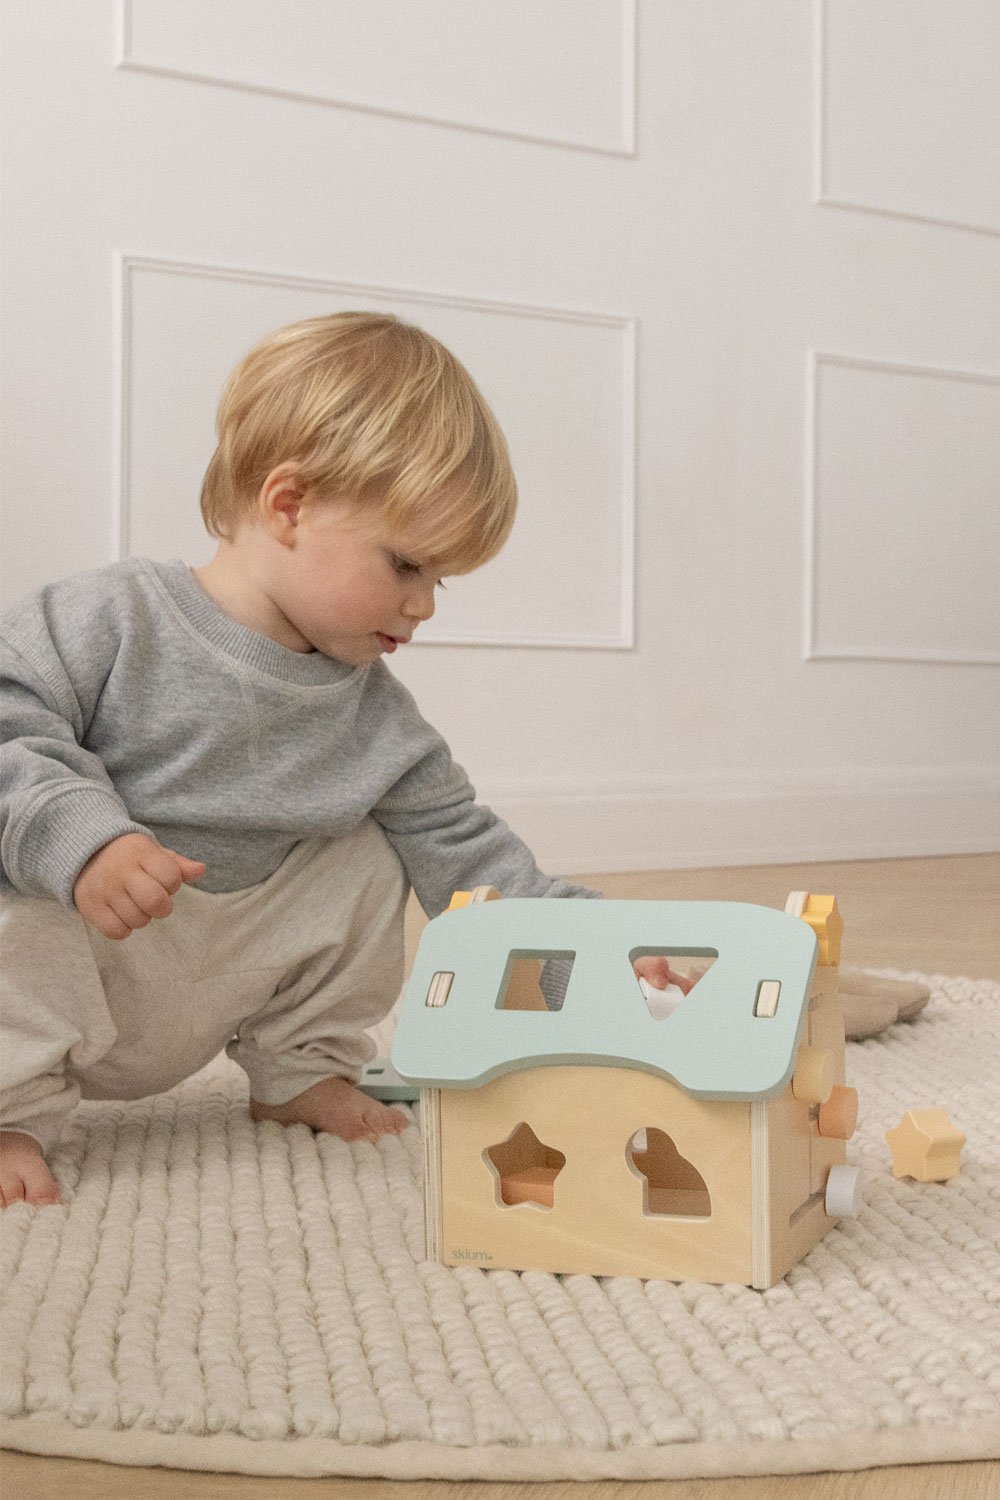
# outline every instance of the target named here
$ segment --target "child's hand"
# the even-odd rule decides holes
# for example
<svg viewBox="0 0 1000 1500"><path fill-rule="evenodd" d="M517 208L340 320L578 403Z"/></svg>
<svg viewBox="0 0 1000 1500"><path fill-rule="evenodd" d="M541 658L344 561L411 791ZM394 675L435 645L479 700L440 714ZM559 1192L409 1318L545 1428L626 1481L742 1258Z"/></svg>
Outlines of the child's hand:
<svg viewBox="0 0 1000 1500"><path fill-rule="evenodd" d="M113 840L94 854L79 874L73 889L73 900L83 918L111 940L123 940L155 918L161 919L169 915L173 907L172 897L183 883L198 880L205 872L206 866L162 846L145 834L126 834Z"/></svg>
<svg viewBox="0 0 1000 1500"><path fill-rule="evenodd" d="M678 974L670 968L667 958L660 956L646 956L635 961L634 970L638 978L644 979L657 989L665 989L668 984L673 984L679 987L685 995L693 988L693 981Z"/></svg>

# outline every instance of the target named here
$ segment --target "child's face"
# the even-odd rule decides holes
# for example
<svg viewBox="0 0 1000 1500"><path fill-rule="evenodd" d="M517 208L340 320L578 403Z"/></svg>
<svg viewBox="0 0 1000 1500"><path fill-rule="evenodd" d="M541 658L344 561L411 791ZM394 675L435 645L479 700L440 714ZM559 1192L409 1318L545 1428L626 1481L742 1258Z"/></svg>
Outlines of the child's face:
<svg viewBox="0 0 1000 1500"><path fill-rule="evenodd" d="M381 515L343 501L304 502L298 512L292 541L281 549L270 583L271 600L303 642L325 654L353 665L365 665L410 640L419 624L433 616L435 587L440 583L442 568L426 561L411 534L391 530Z"/></svg>

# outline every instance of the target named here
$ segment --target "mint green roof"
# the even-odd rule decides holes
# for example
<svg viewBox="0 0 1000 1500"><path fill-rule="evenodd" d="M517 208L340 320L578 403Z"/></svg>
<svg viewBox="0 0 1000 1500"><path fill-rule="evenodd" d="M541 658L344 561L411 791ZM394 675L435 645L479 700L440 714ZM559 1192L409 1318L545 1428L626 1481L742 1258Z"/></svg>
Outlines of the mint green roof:
<svg viewBox="0 0 1000 1500"><path fill-rule="evenodd" d="M636 1067L671 1078L692 1095L711 1098L755 1098L778 1094L790 1078L817 954L815 934L803 920L769 908L741 903L509 898L447 911L426 926L405 994L392 1053L393 1065L406 1080L428 1087L472 1087L515 1069L565 1063ZM575 954L562 1008L552 1012L507 1011L497 1007L509 957L527 950ZM631 966L630 951L659 949L690 956L715 951L719 956L691 994L671 1015L657 1021L650 1013ZM753 1015L760 982L779 981L782 988L775 1016ZM446 1005L435 1009L425 1004L433 976L440 971L455 973Z"/></svg>

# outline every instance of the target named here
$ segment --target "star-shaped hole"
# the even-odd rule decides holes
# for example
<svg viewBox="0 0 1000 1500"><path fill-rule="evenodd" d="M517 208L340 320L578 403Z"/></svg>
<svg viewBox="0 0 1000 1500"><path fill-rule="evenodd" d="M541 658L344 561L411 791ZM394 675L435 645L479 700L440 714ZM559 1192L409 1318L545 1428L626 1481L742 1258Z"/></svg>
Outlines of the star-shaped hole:
<svg viewBox="0 0 1000 1500"><path fill-rule="evenodd" d="M553 1207L555 1179L567 1161L563 1153L542 1143L526 1122L520 1122L506 1140L484 1150L484 1159L492 1169L498 1185L498 1200L509 1207L527 1203L549 1209Z"/></svg>

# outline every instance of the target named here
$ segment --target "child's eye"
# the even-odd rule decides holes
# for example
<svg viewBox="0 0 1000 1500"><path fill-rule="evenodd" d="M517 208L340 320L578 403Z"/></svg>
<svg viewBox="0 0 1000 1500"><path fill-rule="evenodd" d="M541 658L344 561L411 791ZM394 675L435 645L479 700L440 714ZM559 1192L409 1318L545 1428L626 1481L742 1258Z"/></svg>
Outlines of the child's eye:
<svg viewBox="0 0 1000 1500"><path fill-rule="evenodd" d="M419 574L422 570L421 565L394 553L389 553L390 560L394 570L399 576L408 577ZM440 577L436 582L435 586L443 589L447 586Z"/></svg>

